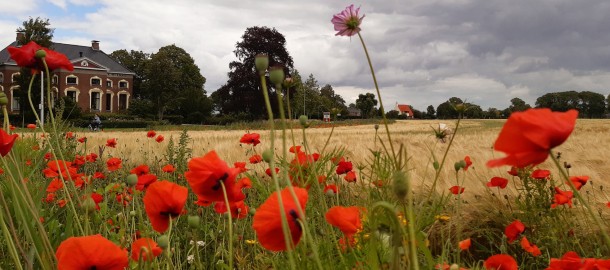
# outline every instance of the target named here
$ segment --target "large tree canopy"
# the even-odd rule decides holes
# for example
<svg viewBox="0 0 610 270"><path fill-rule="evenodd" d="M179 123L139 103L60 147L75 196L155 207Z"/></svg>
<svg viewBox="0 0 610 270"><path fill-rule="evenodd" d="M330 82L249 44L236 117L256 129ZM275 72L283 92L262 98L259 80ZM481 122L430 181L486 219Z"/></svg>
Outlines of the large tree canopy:
<svg viewBox="0 0 610 270"><path fill-rule="evenodd" d="M356 102L356 107L361 110L361 115L362 113L363 118L370 117L373 110L377 104L378 102L375 97L376 96L372 93L368 93L364 94L360 94L357 99Z"/></svg>
<svg viewBox="0 0 610 270"><path fill-rule="evenodd" d="M145 66L144 76L148 79L143 82L141 94L143 98L151 100L155 106L156 112L159 120L162 120L166 111L179 114L187 118L189 114L198 112L203 115L209 114L211 107L209 103L205 109L206 99L204 87L206 79L201 75L199 67L194 62L194 60L185 50L174 45L171 45L160 48L157 53L153 54ZM188 111L198 108L191 103L201 102L202 107L200 111Z"/></svg>
<svg viewBox="0 0 610 270"><path fill-rule="evenodd" d="M577 109L580 113L579 117L594 118L599 118L604 116L605 108L606 105L602 94L588 91L576 92L578 91L566 91L564 92L548 93L540 97L536 101L536 107L540 107L549 108L554 111L566 111L572 109Z"/></svg>
<svg viewBox="0 0 610 270"><path fill-rule="evenodd" d="M140 97L141 93L141 86L143 81L146 80L145 75L145 68L147 63L150 58L150 54L146 53L142 51L136 51L132 50L128 52L126 49L120 49L122 50L117 50L111 53L109 56L122 65L135 73L133 84L133 93L135 97Z"/></svg>
<svg viewBox="0 0 610 270"><path fill-rule="evenodd" d="M286 41L283 35L274 28L262 27L255 26L246 29L241 41L236 44L235 54L239 61L234 61L229 64L230 71L228 74L229 80L211 95L216 109L223 114L240 114L252 119L263 118L266 116L266 112L264 98L261 90L259 77L255 69L254 60L255 55L260 54L268 54L270 66L276 65L280 65L284 66L286 74L293 68L293 61L286 48ZM275 103L276 96L269 84L268 89L274 111L278 111Z"/></svg>

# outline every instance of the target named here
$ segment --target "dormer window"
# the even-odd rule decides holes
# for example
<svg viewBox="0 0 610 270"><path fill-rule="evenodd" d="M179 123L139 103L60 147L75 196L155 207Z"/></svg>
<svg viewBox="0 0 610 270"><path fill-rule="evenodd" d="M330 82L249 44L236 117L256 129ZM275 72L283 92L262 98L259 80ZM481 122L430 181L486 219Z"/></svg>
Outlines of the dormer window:
<svg viewBox="0 0 610 270"><path fill-rule="evenodd" d="M124 80L120 80L122 81L119 81L119 88L128 88L128 82Z"/></svg>
<svg viewBox="0 0 610 270"><path fill-rule="evenodd" d="M94 86L101 86L101 79L96 77L92 78L91 79L91 85Z"/></svg>
<svg viewBox="0 0 610 270"><path fill-rule="evenodd" d="M74 76L75 75L71 75L67 77L66 78L66 84L71 85L77 85L78 83L78 77Z"/></svg>

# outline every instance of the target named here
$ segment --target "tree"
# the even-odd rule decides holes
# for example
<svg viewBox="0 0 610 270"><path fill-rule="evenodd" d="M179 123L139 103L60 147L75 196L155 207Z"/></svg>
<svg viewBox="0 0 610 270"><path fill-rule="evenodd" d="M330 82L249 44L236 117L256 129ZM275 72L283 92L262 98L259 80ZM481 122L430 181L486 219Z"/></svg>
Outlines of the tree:
<svg viewBox="0 0 610 270"><path fill-rule="evenodd" d="M261 90L259 76L255 69L254 60L256 54L268 54L270 66L279 65L284 66L286 75L293 69L293 61L286 48L286 41L283 35L274 28L262 27L255 26L246 29L241 41L236 44L235 55L239 61L233 61L229 65L228 81L212 94L215 108L221 113L226 114L231 114L244 113L253 118L265 118L267 114L263 95ZM277 111L276 95L273 91L269 81L267 79L268 87L268 92L274 112Z"/></svg>
<svg viewBox="0 0 610 270"><path fill-rule="evenodd" d="M572 109L577 109L579 112L581 117L594 118L599 118L604 116L604 111L606 106L603 94L601 94L589 91L575 92L577 91L566 91L564 92L548 93L540 97L536 101L536 107L541 108L549 108L554 111L566 111Z"/></svg>
<svg viewBox="0 0 610 270"><path fill-rule="evenodd" d="M31 41L33 41L43 47L52 48L52 40L54 31L50 26L49 19L43 19L39 17L35 19L31 18L23 22L21 27L17 28L17 32L23 33L17 42L22 45L26 44ZM33 122L36 120L29 104L27 90L29 86L32 76L31 72L29 68L20 68L20 75L17 79L17 83L19 86L19 90L12 93L19 99L20 107L20 115L23 122ZM32 91L32 100L35 107L40 102L40 91ZM39 86L40 84L40 76L37 75L32 85Z"/></svg>
<svg viewBox="0 0 610 270"><path fill-rule="evenodd" d="M135 73L133 84L133 94L136 98L141 96L141 86L143 81L146 80L145 76L146 70L145 70L147 62L150 60L150 54L142 51L136 51L132 50L128 52L127 50L123 49L112 52L109 56L122 65Z"/></svg>
<svg viewBox="0 0 610 270"><path fill-rule="evenodd" d="M606 105L604 96L601 94L589 91L583 91L579 93L580 100L580 104L578 105L578 109L581 117L594 118L603 118L605 113Z"/></svg>
<svg viewBox="0 0 610 270"><path fill-rule="evenodd" d="M190 113L197 111L204 115L208 115L211 110L211 106L198 108L192 105L193 102L198 103L205 103L207 98L203 87L205 83L206 79L201 75L199 67L194 63L194 59L184 50L174 45L171 45L160 48L158 52L152 55L145 67L145 75L147 79L143 84L141 93L143 97L152 101L155 105L156 113L159 120L162 120L165 113L168 110L174 113L178 113L185 117Z"/></svg>
<svg viewBox="0 0 610 270"><path fill-rule="evenodd" d="M458 118L459 114L455 109L455 105L464 103L461 99L456 97L452 97L447 101L443 103L440 104L437 108L436 112L437 118L442 119L453 119Z"/></svg>
<svg viewBox="0 0 610 270"><path fill-rule="evenodd" d="M327 84L320 89L320 94L322 98L322 102L326 110L330 112L334 115L338 113L347 114L347 106L345 105L345 101L340 95L335 93L331 85Z"/></svg>
<svg viewBox="0 0 610 270"><path fill-rule="evenodd" d="M485 118L494 119L498 119L502 117L502 112L496 108L490 107L485 113Z"/></svg>
<svg viewBox="0 0 610 270"><path fill-rule="evenodd" d="M435 109L433 105L429 105L426 110L426 118L433 119L437 118L436 117L435 115L436 113Z"/></svg>
<svg viewBox="0 0 610 270"><path fill-rule="evenodd" d="M606 100L607 108L607 113L610 113L610 94L609 94Z"/></svg>
<svg viewBox="0 0 610 270"><path fill-rule="evenodd" d="M360 94L357 100L356 101L356 107L361 110L363 118L371 116L371 112L373 108L377 105L378 101L376 99L374 94L370 93L365 93L367 94Z"/></svg>
<svg viewBox="0 0 610 270"><path fill-rule="evenodd" d="M395 110L391 110L386 113L386 118L389 119L398 119L400 114L399 111Z"/></svg>
<svg viewBox="0 0 610 270"><path fill-rule="evenodd" d="M508 109L508 112L512 114L512 113L517 112L524 111L531 108L531 106L521 99L517 97L510 100L511 104Z"/></svg>

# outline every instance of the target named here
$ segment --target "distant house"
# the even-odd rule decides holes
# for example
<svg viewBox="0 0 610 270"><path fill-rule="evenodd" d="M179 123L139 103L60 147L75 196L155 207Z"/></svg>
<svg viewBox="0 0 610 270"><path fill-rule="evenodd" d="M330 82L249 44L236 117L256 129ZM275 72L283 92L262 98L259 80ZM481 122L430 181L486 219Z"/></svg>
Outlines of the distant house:
<svg viewBox="0 0 610 270"><path fill-rule="evenodd" d="M352 107L348 107L347 109L349 118L350 117L361 117L361 110L357 108Z"/></svg>
<svg viewBox="0 0 610 270"><path fill-rule="evenodd" d="M51 88L54 100L66 96L73 99L84 112L97 112L97 113L126 111L133 94L133 80L135 73L126 68L111 58L107 54L100 50L99 41L94 40L89 48L88 46L54 43L52 49L67 56L74 66L74 71L56 70L51 74ZM0 91L4 91L10 101L8 109L12 112L18 112L20 109L19 95L13 95L13 91L22 91L16 82L21 68L10 58L7 47L0 51ZM16 41L8 45L17 47L22 45ZM20 40L23 33L17 33L17 40Z"/></svg>
<svg viewBox="0 0 610 270"><path fill-rule="evenodd" d="M413 118L414 116L414 114L410 106L409 105L401 104L396 103L396 105L395 110L399 112L399 115L404 115L408 118Z"/></svg>

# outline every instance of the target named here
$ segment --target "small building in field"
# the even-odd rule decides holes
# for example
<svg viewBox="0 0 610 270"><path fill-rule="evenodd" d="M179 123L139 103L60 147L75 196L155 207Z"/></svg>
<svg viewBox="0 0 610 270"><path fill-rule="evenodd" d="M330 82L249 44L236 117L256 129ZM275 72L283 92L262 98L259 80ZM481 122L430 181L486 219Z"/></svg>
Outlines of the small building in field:
<svg viewBox="0 0 610 270"><path fill-rule="evenodd" d="M408 118L413 118L414 116L414 114L410 106L405 104L400 104L396 103L396 105L395 110L399 112L399 115L403 115L407 117Z"/></svg>
<svg viewBox="0 0 610 270"><path fill-rule="evenodd" d="M349 118L350 117L360 117L362 116L361 111L360 109L352 107L348 107L347 109Z"/></svg>
<svg viewBox="0 0 610 270"><path fill-rule="evenodd" d="M54 43L51 49L67 56L74 67L74 71L56 70L51 73L51 89L54 100L60 97L71 97L84 112L106 113L126 111L133 94L133 81L135 73L120 64L100 49L99 41L94 40L90 46ZM12 94L16 91L23 91L17 83L20 72L20 68L10 56L7 45L0 53L0 90L6 94L9 100L8 110L15 113L21 111L19 96ZM19 44L18 40L22 40L23 33L17 33L17 40L8 45L18 47L24 44Z"/></svg>

